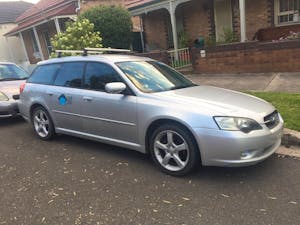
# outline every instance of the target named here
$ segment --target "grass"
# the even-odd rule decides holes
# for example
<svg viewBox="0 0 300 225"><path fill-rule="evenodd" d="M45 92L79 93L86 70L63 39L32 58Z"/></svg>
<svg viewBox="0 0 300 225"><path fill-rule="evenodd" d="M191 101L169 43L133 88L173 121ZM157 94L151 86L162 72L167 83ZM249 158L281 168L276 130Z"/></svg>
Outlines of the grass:
<svg viewBox="0 0 300 225"><path fill-rule="evenodd" d="M285 122L285 127L291 129L295 130L300 131L300 94L281 93L273 92L249 92L247 93L256 96L265 100L269 102L279 111Z"/></svg>

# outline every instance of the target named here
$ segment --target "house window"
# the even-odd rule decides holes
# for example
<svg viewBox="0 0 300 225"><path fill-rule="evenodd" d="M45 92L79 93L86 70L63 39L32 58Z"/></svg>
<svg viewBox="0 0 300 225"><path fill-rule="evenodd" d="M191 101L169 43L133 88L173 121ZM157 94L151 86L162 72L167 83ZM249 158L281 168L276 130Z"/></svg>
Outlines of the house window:
<svg viewBox="0 0 300 225"><path fill-rule="evenodd" d="M299 12L300 10L300 0L277 0L278 8L277 13L278 11L277 18L278 24L288 24L300 22Z"/></svg>

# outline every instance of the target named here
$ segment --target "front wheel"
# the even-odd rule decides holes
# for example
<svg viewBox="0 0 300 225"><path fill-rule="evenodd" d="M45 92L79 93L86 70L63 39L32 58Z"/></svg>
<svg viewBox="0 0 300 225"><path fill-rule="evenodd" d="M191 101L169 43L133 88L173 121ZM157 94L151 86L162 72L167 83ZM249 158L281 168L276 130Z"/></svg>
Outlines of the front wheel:
<svg viewBox="0 0 300 225"><path fill-rule="evenodd" d="M52 120L50 116L46 110L42 107L39 106L33 110L32 118L32 122L34 129L35 132L38 137L43 140L47 140L51 139L54 135L54 128Z"/></svg>
<svg viewBox="0 0 300 225"><path fill-rule="evenodd" d="M195 168L197 164L200 164L200 155L196 144L191 134L183 127L175 125L169 124L158 127L151 136L150 141L150 149L151 155L154 161L159 167L163 171L168 174L175 176L182 176L190 172Z"/></svg>

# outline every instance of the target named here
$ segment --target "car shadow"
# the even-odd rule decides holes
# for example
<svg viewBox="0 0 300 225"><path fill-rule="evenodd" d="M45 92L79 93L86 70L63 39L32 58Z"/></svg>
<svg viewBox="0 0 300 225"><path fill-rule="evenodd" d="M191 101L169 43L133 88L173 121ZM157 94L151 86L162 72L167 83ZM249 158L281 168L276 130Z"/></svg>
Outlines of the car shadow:
<svg viewBox="0 0 300 225"><path fill-rule="evenodd" d="M18 117L8 118L4 118L0 119L0 127L14 126L17 125L24 123L25 125L26 121L20 116Z"/></svg>
<svg viewBox="0 0 300 225"><path fill-rule="evenodd" d="M263 162L251 166L243 167L204 167L200 166L194 171L192 173L182 177L174 177L165 174L158 169L153 162L149 154L145 154L128 149L102 143L65 135L60 135L55 138L55 142L63 143L69 145L75 145L87 152L100 157L107 157L114 160L123 161L127 161L132 166L140 169L136 171L142 176L151 174L151 177L156 177L160 179L169 179L189 182L190 181L213 182L214 184L230 182L231 183L239 183L243 180L254 181L258 179L258 177L263 177L269 174L276 166L277 160L276 162L277 157L273 156Z"/></svg>

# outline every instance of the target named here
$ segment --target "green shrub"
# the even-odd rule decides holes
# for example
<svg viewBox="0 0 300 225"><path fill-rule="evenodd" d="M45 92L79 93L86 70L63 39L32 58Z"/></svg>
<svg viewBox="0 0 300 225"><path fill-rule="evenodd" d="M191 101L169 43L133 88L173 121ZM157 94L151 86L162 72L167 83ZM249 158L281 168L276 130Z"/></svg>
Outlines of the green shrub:
<svg viewBox="0 0 300 225"><path fill-rule="evenodd" d="M208 47L212 47L216 46L216 37L214 36L209 36L205 38L205 46Z"/></svg>
<svg viewBox="0 0 300 225"><path fill-rule="evenodd" d="M125 8L118 6L98 6L89 9L81 14L79 18L85 18L90 20L95 26L95 31L101 32L103 47L121 48L129 48L131 44L132 40L132 27L133 27L130 14Z"/></svg>
<svg viewBox="0 0 300 225"><path fill-rule="evenodd" d="M52 46L53 46L53 50L81 50L87 47L92 47L99 48L103 47L101 43L102 39L100 35L100 32L94 32L94 24L90 22L90 21L86 19L81 19L83 20L78 20L74 22L68 22L66 25L66 30L67 31L56 34L51 40ZM52 57L54 57L57 55L54 53L52 53ZM71 55L69 54L62 54L65 55Z"/></svg>
<svg viewBox="0 0 300 225"><path fill-rule="evenodd" d="M237 38L233 30L229 28L223 28L223 35L222 35L220 43L223 44L224 44L230 43L237 42Z"/></svg>
<svg viewBox="0 0 300 225"><path fill-rule="evenodd" d="M188 35L184 32L180 32L178 36L179 48L187 48L188 46Z"/></svg>

